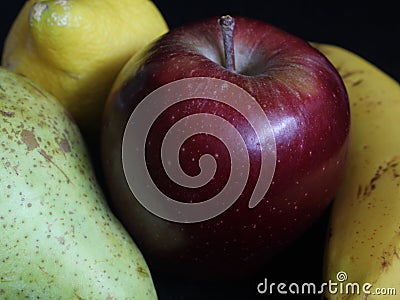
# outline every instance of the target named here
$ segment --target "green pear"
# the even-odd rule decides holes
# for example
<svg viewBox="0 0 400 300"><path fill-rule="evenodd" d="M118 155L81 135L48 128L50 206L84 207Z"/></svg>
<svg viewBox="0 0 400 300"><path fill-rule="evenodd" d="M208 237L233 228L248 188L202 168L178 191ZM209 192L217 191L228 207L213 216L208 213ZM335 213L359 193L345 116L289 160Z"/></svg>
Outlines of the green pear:
<svg viewBox="0 0 400 300"><path fill-rule="evenodd" d="M155 288L149 269L139 249L110 210L95 176L84 142L76 124L55 98L35 85L28 79L0 67L0 283L0 299L157 299Z"/></svg>

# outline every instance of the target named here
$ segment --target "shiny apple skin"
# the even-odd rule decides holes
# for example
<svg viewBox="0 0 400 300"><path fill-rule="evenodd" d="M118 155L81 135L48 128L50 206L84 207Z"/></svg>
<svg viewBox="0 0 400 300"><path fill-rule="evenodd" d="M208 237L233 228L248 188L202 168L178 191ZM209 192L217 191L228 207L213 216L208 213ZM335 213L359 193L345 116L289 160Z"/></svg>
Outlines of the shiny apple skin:
<svg viewBox="0 0 400 300"><path fill-rule="evenodd" d="M135 240L154 272L186 277L216 279L239 278L250 276L266 264L277 254L303 234L321 215L330 203L343 177L349 143L350 114L346 90L338 73L325 57L303 40L261 21L237 17L234 37L235 45L236 72L229 71L223 65L223 47L220 29L215 18L193 23L173 30L155 42L144 51L131 59L122 71L111 92L104 113L102 133L102 161L111 207ZM276 167L272 183L263 200L253 209L248 208L249 198L260 170L256 162L251 165L249 179L242 196L224 213L210 220L192 224L184 224L167 221L154 215L141 206L129 188L124 175L121 160L121 149L123 134L129 117L140 101L151 92L159 87L176 80L191 77L209 77L222 79L234 83L249 92L260 104L268 118L275 136L277 155ZM211 113L223 115L238 126L242 126L236 117L232 120L233 112L199 98L201 105L178 110L189 114L198 112L199 107ZM212 145L224 156L217 142L200 135L196 143L187 145L193 154L197 148L205 152L204 145ZM226 157L218 161L220 172L206 193L215 193L215 184L224 185ZM160 119L164 125L155 130L152 140L162 139L163 127L171 126L171 112ZM182 158L182 165L189 174L197 174L198 166L190 162L190 157ZM182 190L180 201L192 201L196 193ZM160 167L159 162L149 161L149 166Z"/></svg>

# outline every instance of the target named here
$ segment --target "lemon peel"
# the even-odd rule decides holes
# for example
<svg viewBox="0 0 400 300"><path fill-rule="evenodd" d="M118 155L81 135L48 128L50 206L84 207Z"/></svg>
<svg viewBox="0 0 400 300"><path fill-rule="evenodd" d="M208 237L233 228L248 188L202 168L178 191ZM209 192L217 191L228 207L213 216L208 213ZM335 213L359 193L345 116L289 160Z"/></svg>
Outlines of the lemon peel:
<svg viewBox="0 0 400 300"><path fill-rule="evenodd" d="M168 31L168 26L161 13L152 1L144 0L27 0L14 22L6 39L3 50L2 65L7 68L30 78L54 95L74 117L85 135L98 134L101 123L101 116L106 99L113 83L119 71L129 58L148 44Z"/></svg>

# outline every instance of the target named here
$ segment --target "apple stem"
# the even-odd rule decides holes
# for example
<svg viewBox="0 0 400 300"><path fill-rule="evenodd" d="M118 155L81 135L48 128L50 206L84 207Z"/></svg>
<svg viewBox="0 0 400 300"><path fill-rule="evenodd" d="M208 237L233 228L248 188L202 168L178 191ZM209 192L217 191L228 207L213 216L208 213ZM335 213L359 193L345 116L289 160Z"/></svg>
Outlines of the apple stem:
<svg viewBox="0 0 400 300"><path fill-rule="evenodd" d="M221 28L222 33L225 58L225 67L230 71L234 72L235 70L235 59L234 46L233 35L235 24L234 18L229 15L228 15L220 17L218 21L218 22Z"/></svg>

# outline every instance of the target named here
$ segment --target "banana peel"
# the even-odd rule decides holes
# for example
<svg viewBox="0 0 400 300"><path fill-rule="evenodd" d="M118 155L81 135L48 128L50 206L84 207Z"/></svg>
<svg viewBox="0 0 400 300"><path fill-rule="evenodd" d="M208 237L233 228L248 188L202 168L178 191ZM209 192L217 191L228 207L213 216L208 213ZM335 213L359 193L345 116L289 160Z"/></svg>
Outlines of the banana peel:
<svg viewBox="0 0 400 300"><path fill-rule="evenodd" d="M336 287L335 294L326 290L325 299L344 299L348 300L361 299L398 299L393 294L400 293L400 124L400 86L398 82L367 61L355 54L337 46L318 44L314 44L335 66L343 79L348 92L351 109L351 144L346 175L333 203L325 251L323 277L325 282L332 281Z"/></svg>

